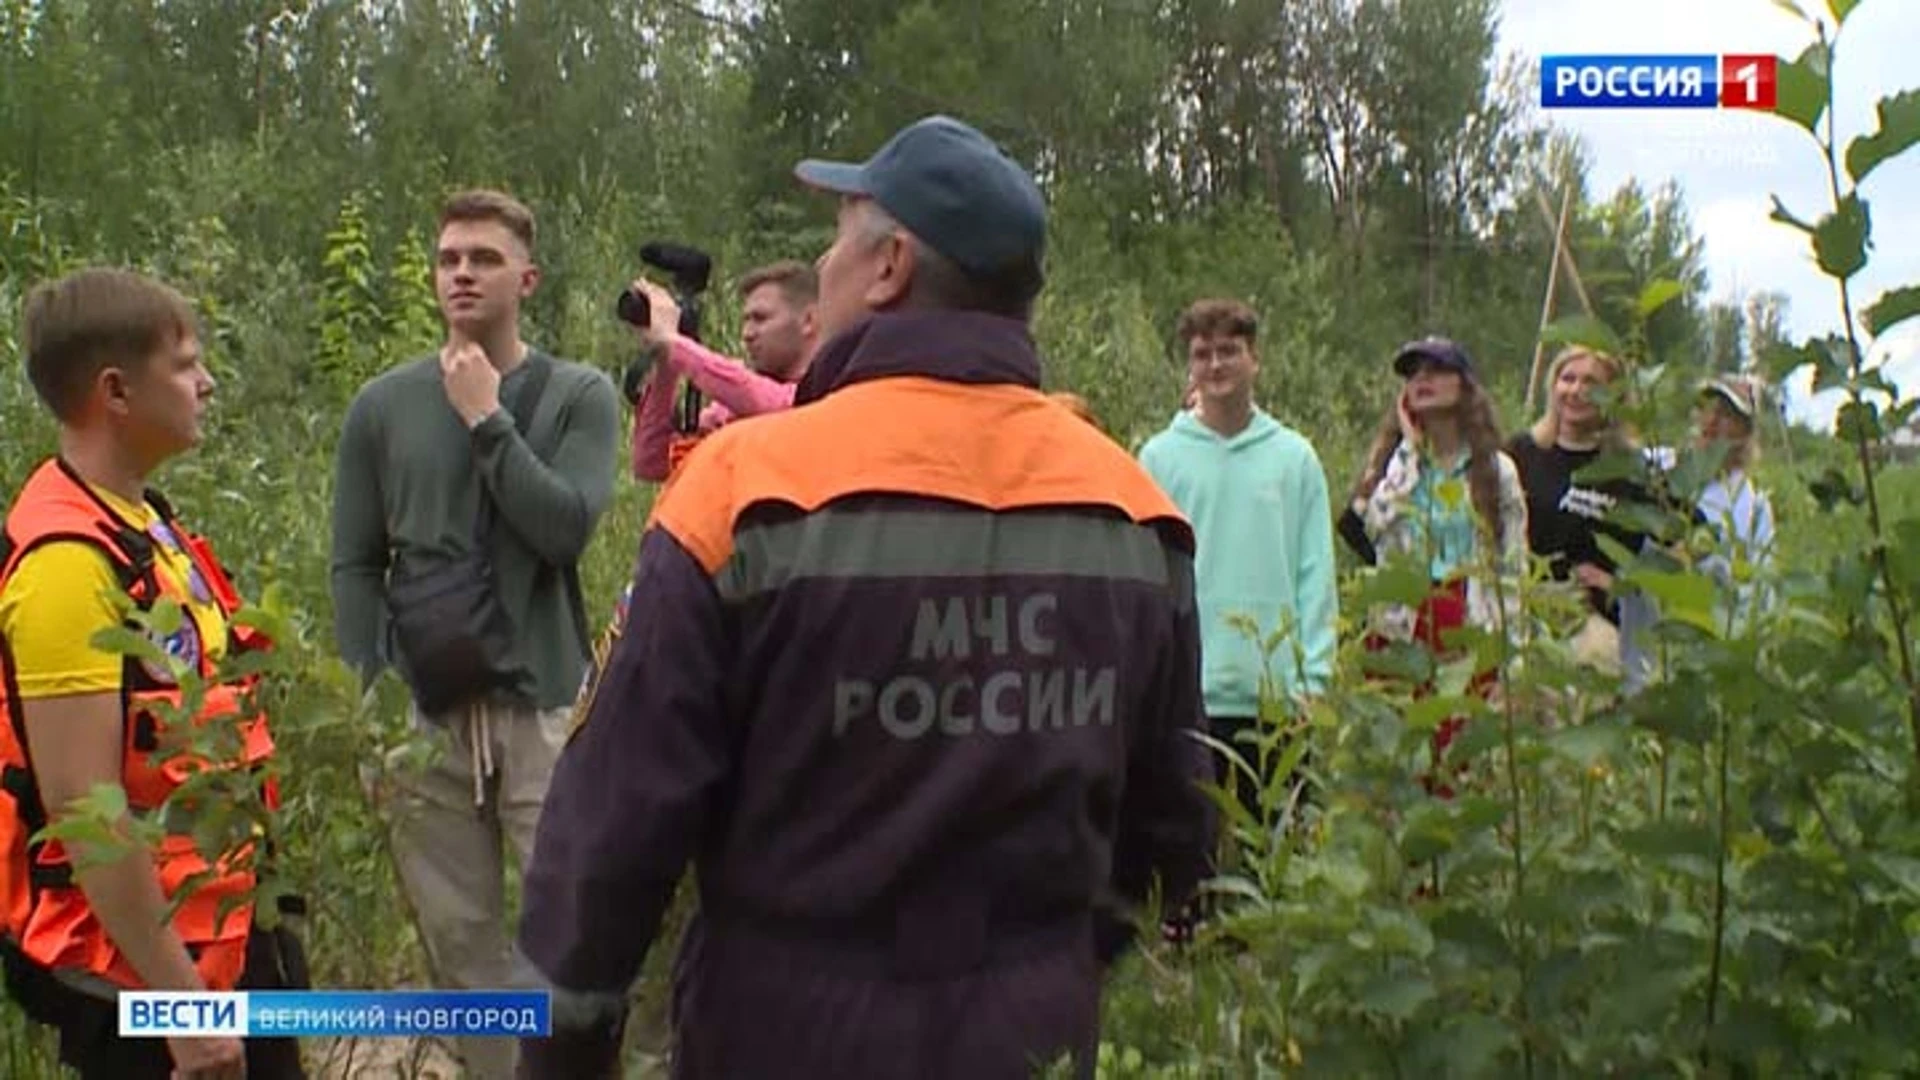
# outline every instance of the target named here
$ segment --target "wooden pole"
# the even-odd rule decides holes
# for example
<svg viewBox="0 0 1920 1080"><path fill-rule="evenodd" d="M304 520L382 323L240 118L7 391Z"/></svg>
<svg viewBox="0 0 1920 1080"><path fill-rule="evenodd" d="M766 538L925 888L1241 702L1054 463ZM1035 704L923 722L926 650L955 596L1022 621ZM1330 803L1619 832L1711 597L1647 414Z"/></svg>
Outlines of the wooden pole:
<svg viewBox="0 0 1920 1080"><path fill-rule="evenodd" d="M1574 288L1584 313L1590 317L1595 317L1595 308L1585 288L1574 259L1569 241L1561 244L1558 250L1558 258ZM1534 193L1537 205L1545 222L1551 225L1553 221L1553 214L1544 194L1536 189ZM1567 227L1564 215L1558 229L1564 233ZM1569 180L1568 193L1569 198L1574 184ZM1563 202L1563 215L1567 206Z"/></svg>
<svg viewBox="0 0 1920 1080"><path fill-rule="evenodd" d="M1538 333L1525 396L1525 410L1527 418L1533 416L1538 385L1545 352L1544 334L1553 317L1558 286L1558 277L1561 264L1573 188L1571 184L1565 187L1557 226L1554 231L1553 253L1550 264ZM1544 197L1536 190L1535 194L1541 199L1544 208Z"/></svg>

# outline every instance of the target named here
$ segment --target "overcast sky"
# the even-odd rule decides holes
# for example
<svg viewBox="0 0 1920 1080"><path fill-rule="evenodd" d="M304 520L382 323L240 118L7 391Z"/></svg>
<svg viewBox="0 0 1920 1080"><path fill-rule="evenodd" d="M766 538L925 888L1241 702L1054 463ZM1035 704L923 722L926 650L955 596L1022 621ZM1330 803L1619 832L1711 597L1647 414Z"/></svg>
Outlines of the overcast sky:
<svg viewBox="0 0 1920 1080"><path fill-rule="evenodd" d="M1815 266L1805 236L1768 218L1773 193L1803 219L1814 220L1831 205L1821 153L1803 129L1781 118L1729 110L1554 110L1548 118L1585 138L1593 159L1592 189L1602 197L1630 177L1650 191L1671 177L1680 184L1697 231L1704 237L1712 298L1772 289L1789 296L1788 328L1796 339L1842 329L1837 289ZM1531 60L1551 53L1771 53L1793 58L1811 39L1812 31L1769 0L1502 0L1501 44ZM1880 98L1920 85L1913 58L1920 49L1920 0L1865 0L1849 17L1838 44L1835 87L1840 143L1878 127L1874 105ZM1920 284L1920 148L1877 169L1861 187L1870 207L1875 243L1868 268L1852 281L1856 311L1895 285ZM1870 353L1906 393L1920 392L1920 319L1889 334ZM1804 372L1787 390L1790 415L1826 428L1837 405L1832 393L1809 399L1810 377ZM1799 0L1803 8L1827 15L1826 0Z"/></svg>

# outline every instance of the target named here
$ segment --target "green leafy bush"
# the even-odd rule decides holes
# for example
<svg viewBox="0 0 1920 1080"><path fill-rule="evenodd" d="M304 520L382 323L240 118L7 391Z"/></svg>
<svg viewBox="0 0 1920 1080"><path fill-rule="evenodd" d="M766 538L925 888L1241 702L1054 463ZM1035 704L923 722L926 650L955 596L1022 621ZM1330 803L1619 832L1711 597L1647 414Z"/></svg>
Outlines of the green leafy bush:
<svg viewBox="0 0 1920 1080"><path fill-rule="evenodd" d="M1781 120L1805 128L1833 180L1829 209L1779 208L1841 288L1840 330L1765 358L1774 377L1804 364L1849 396L1838 441L1802 431L1770 449L1760 474L1783 523L1773 568L1739 568L1775 597L1751 622L1731 621L1724 587L1699 567L1707 542L1671 519L1672 551L1636 560L1622 581L1660 599L1662 681L1633 699L1573 660L1562 640L1576 605L1543 581L1527 582L1511 632L1466 636L1471 659L1439 667L1436 694L1412 694L1431 657L1368 654L1357 640L1368 606L1416 598L1424 576L1404 565L1345 578L1346 631L1336 687L1302 716L1270 703L1260 742L1237 749L1286 771L1311 747L1304 789L1270 784L1261 816L1233 816L1216 918L1190 950L1147 944L1112 979L1099 1069L1102 1077L1461 1075L1900 1075L1920 1069L1908 1028L1920 994L1919 681L1912 638L1920 574L1920 470L1886 462L1880 440L1917 411L1864 363L1871 342L1920 310L1913 288L1857 304L1850 285L1869 254L1876 170L1920 139L1913 93L1881 102L1875 132L1836 146L1828 100L1833 46L1823 40L1780 68ZM206 446L155 478L190 522L211 536L280 642L262 690L283 755L282 886L306 894L316 982L336 987L419 985L427 973L379 826L382 768L419 750L391 681L364 693L333 658L326 566L332 454L345 395L365 377L433 343L427 240L390 203L421 204L444 171L423 157L385 175L399 192L274 167L287 141L219 139L152 163L162 213L143 225L147 264L200 299L219 387ZM1083 392L1121 443L1136 445L1170 419L1183 382L1170 327L1181 306L1202 293L1240 295L1262 311L1263 402L1313 438L1340 492L1384 401L1385 348L1433 328L1408 322L1386 283L1349 280L1349 250L1302 240L1257 199L1213 202L1196 214L1161 213L1146 193L1117 215L1099 185L1062 187L1047 294L1036 325L1051 384ZM579 183L541 187L545 277L528 334L561 353L618 369L632 340L608 315L638 240L720 220L689 164L654 190L628 189L582 163ZM29 284L84 261L123 261L76 206L7 181L0 182L0 299L15 311ZM1695 372L1648 343L1644 322L1686 294L1655 284L1601 306L1639 320L1623 326L1559 325L1555 336L1609 335L1626 353L1668 360L1636 369L1635 419L1672 438ZM7 337L0 348L14 375L0 380L0 485L12 492L55 443ZM649 492L624 483L586 558L585 591L599 621L629 571ZM726 266L821 249L822 226L768 201L714 245ZM636 1067L663 1050L663 978L685 902L650 959L631 1046ZM51 1046L0 1004L0 1074L53 1076ZM1505 294L1448 301L1460 335L1533 318ZM1505 666L1505 692L1491 703L1463 692L1471 666ZM1430 733L1451 714L1470 719L1444 764L1430 760ZM709 337L730 348L735 299L716 288ZM675 132L661 153L704 162L704 132ZM1434 799L1420 781L1434 769L1460 770L1454 799ZM1504 401L1519 401L1514 357L1489 363ZM448 173L482 175L501 159L490 143ZM430 130L434 117L411 114L394 131Z"/></svg>

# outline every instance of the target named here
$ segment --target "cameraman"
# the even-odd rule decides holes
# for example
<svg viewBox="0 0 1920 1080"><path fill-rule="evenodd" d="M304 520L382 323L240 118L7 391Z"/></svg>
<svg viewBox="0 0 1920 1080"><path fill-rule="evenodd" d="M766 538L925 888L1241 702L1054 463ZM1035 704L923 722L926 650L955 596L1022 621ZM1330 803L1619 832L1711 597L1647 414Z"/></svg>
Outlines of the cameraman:
<svg viewBox="0 0 1920 1080"><path fill-rule="evenodd" d="M743 301L742 336L750 362L746 365L712 351L677 331L679 308L669 290L642 277L632 287L647 294L653 315L650 330L635 330L647 344L661 346L665 362L657 364L637 401L632 448L632 468L635 479L660 482L672 473L674 381L684 375L711 401L699 416L696 439L735 419L790 408L796 385L806 370L817 343L815 312L818 280L811 265L789 259L758 268L744 277L739 288Z"/></svg>

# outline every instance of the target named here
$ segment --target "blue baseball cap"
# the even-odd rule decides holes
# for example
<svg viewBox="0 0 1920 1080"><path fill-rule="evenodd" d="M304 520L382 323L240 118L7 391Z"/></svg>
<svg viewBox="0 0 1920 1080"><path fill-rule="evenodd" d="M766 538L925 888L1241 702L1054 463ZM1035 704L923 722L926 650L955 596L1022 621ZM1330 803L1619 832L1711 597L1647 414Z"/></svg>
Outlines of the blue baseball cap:
<svg viewBox="0 0 1920 1080"><path fill-rule="evenodd" d="M1045 250L1046 207L1034 179L977 129L952 117L934 114L899 130L865 163L855 164L806 159L795 166L795 177L812 187L844 195L869 197L927 245L973 275L988 276L1022 269L1037 275Z"/></svg>
<svg viewBox="0 0 1920 1080"><path fill-rule="evenodd" d="M1407 378L1424 362L1430 362L1444 369L1471 377L1474 373L1472 361L1463 347L1449 339L1433 336L1403 344L1395 355L1393 368L1398 377Z"/></svg>

